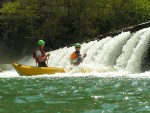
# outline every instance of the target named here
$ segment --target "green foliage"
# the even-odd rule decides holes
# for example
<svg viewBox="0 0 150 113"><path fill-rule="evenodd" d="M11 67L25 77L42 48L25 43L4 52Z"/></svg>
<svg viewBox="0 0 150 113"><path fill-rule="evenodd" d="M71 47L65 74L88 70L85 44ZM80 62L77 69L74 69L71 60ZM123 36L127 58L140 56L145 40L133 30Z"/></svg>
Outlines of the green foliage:
<svg viewBox="0 0 150 113"><path fill-rule="evenodd" d="M13 15L17 13L18 11L18 7L19 9L20 3L18 2L11 2L11 1L7 3L3 3L3 7L4 8L0 9L0 13L2 13L4 15L9 15L7 16L12 15Z"/></svg>
<svg viewBox="0 0 150 113"><path fill-rule="evenodd" d="M136 15L139 20L139 24L140 22L140 20L147 21L149 21L150 17L150 1L146 0L138 0L136 1L135 2L135 9ZM141 16L138 16L139 15Z"/></svg>
<svg viewBox="0 0 150 113"><path fill-rule="evenodd" d="M137 24L142 22L149 21L150 15L150 4L149 0L14 0L14 2L3 2L2 8L0 10L0 23L3 25L7 24L7 27L12 29L6 29L4 26L0 28L2 32L0 36L5 36L5 39L9 40L6 44L10 44L9 41L14 45L17 46L17 42L16 44L15 41L10 41L11 40L18 40L26 45L33 45L33 41L37 41L37 40L42 38L47 41L50 47L55 48L79 41L84 41L88 39L93 38L101 34L108 32L108 31L120 29L126 27ZM19 45L23 48L27 46Z"/></svg>

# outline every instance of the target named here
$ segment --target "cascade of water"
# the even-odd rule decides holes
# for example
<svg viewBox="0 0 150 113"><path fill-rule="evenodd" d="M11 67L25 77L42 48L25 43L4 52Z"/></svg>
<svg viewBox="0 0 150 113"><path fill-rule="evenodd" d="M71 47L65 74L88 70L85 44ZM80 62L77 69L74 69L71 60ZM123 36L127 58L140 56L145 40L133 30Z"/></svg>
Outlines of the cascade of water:
<svg viewBox="0 0 150 113"><path fill-rule="evenodd" d="M116 60L119 56L121 54L123 45L124 45L129 38L130 36L130 32L126 32L122 33L117 36L116 36L109 41L104 45L102 50L99 56L99 62L98 60L99 64L101 64L107 66L111 66L115 65L116 61Z"/></svg>
<svg viewBox="0 0 150 113"><path fill-rule="evenodd" d="M92 67L97 67L97 68L113 66L120 67L118 68L124 69L130 72L136 72L140 71L141 67L142 58L145 51L147 51L150 41L150 28L145 28L133 34L132 34L129 32L123 32L117 36L113 37L107 37L103 39L98 41L98 40L87 42L89 43L83 43L81 46L81 54L86 53L87 53L87 57L84 60L82 64L89 65ZM74 46L68 48L67 47L61 48L57 50L49 52L50 53L50 57L48 61L48 66L51 67L60 67L67 68L69 64L70 66L69 58L72 52L76 51L75 50ZM23 62L24 60L24 64L35 65L35 63L32 57L31 56L23 59L19 62Z"/></svg>
<svg viewBox="0 0 150 113"><path fill-rule="evenodd" d="M97 42L97 40L93 41L87 43L83 43L81 46L81 54L84 53L88 53L89 50L93 47L94 47Z"/></svg>
<svg viewBox="0 0 150 113"><path fill-rule="evenodd" d="M144 34L140 36L141 38L138 44L134 50L133 51L132 55L127 64L126 70L129 72L135 73L136 72L140 72L141 68L142 59L144 58L144 54L147 50L149 46L150 42L150 29L148 30L144 33Z"/></svg>
<svg viewBox="0 0 150 113"><path fill-rule="evenodd" d="M141 34L142 36L147 29L143 29L139 31L132 35L130 39L128 40L126 45L123 46L122 53L119 57L116 62L116 67L119 68L124 69L126 67L127 63L131 56L133 52L133 50L137 45L140 39L141 39Z"/></svg>
<svg viewBox="0 0 150 113"><path fill-rule="evenodd" d="M74 51L74 47L70 47L72 48L68 48L68 51L66 48L66 52L65 50L64 54L60 60L59 65L60 67L64 67L65 68L68 64L69 63L70 64L69 60L71 52L72 51Z"/></svg>
<svg viewBox="0 0 150 113"><path fill-rule="evenodd" d="M49 62L50 61L48 64L50 66L52 66L57 67L55 66L60 67L63 65L62 62L60 66L60 62L62 59L66 54L68 50L68 49L69 48L65 47L63 48L62 48L58 50L52 51L50 54Z"/></svg>
<svg viewBox="0 0 150 113"><path fill-rule="evenodd" d="M103 45L109 40L111 39L111 37L107 37L101 40L96 43L95 44L93 47L90 47L92 48L87 51L88 58L87 56L84 61L83 62L83 63L90 64L95 64L96 63L98 58L99 58L98 55L102 49Z"/></svg>

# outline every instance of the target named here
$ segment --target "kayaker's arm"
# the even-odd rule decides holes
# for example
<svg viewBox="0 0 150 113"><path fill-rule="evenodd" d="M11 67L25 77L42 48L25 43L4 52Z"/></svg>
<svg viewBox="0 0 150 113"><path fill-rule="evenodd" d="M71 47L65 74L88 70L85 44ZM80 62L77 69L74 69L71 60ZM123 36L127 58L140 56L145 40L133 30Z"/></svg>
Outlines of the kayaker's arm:
<svg viewBox="0 0 150 113"><path fill-rule="evenodd" d="M49 52L46 56L48 58L50 56Z"/></svg>
<svg viewBox="0 0 150 113"><path fill-rule="evenodd" d="M85 52L83 55L83 60L87 55Z"/></svg>

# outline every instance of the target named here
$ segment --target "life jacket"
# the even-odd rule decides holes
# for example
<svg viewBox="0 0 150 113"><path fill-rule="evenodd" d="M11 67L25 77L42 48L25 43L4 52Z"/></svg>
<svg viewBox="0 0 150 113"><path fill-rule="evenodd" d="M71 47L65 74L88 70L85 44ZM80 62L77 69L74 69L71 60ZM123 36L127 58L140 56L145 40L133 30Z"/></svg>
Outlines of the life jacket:
<svg viewBox="0 0 150 113"><path fill-rule="evenodd" d="M36 54L37 50L40 50L42 55L42 57L46 56L45 52L43 50L39 49L38 49L34 51L33 54L33 58L35 58L35 60L38 64L40 62L37 57ZM43 62L45 62L47 60L45 59Z"/></svg>
<svg viewBox="0 0 150 113"><path fill-rule="evenodd" d="M70 59L77 59L78 57L78 55L75 51L73 54L72 52Z"/></svg>
<svg viewBox="0 0 150 113"><path fill-rule="evenodd" d="M81 63L82 62L82 58L80 52L76 51L73 53L72 53L70 57L71 63L77 63L75 62Z"/></svg>

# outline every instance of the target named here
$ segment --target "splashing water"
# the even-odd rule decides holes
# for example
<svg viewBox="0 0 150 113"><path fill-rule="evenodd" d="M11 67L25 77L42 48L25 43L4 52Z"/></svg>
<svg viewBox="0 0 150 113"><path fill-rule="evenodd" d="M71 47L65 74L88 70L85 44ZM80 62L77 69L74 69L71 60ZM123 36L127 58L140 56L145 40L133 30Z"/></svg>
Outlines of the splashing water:
<svg viewBox="0 0 150 113"><path fill-rule="evenodd" d="M131 34L130 32L123 32L120 34L114 37L107 37L101 40L99 40L91 41L87 43L83 43L81 46L81 54L87 53L87 56L79 67L79 68L83 68L92 69L94 73L95 72L99 73L104 72L101 70L106 70L107 74L113 70L111 69L117 70L117 72L121 71L122 72L137 73L141 72L141 64L144 57L145 52L148 50L150 42L150 28L146 28ZM51 67L59 67L68 68L71 66L70 63L69 58L71 54L71 53L75 51L75 47L64 47L47 53L50 53L50 57L48 61L48 66ZM31 56L27 56L18 62L23 64L28 65L36 66L36 64ZM71 74L73 73L68 73Z"/></svg>

